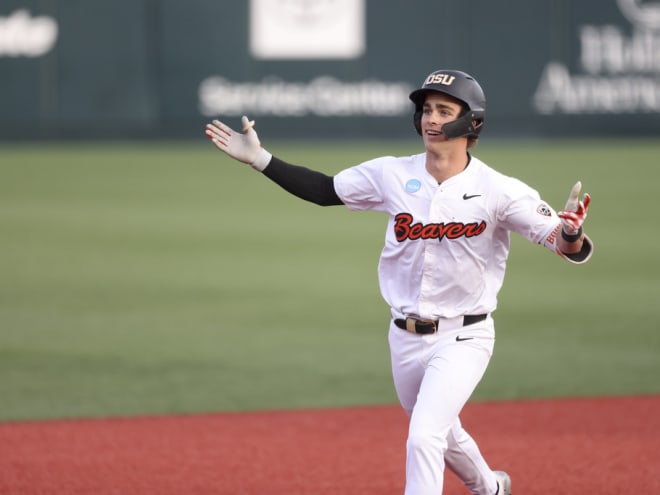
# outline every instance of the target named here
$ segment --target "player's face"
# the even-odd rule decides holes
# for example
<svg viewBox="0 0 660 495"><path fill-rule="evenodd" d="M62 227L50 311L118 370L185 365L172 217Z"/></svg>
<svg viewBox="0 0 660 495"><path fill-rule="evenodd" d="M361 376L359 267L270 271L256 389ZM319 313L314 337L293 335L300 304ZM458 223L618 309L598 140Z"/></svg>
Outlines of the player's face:
<svg viewBox="0 0 660 495"><path fill-rule="evenodd" d="M435 142L446 141L444 134L441 131L443 125L457 119L460 115L463 109L459 101L454 98L442 93L429 92L423 105L421 122L422 133L425 143L431 143Z"/></svg>

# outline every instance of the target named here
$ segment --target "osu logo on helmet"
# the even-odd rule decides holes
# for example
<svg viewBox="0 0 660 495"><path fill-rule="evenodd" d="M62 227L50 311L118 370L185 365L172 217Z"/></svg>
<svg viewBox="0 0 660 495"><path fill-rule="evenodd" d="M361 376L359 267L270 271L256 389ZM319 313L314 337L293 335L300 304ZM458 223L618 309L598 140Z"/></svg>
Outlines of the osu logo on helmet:
<svg viewBox="0 0 660 495"><path fill-rule="evenodd" d="M432 74L427 77L424 83L424 85L436 84L440 84L444 85L449 86L454 82L455 76L450 75L446 74Z"/></svg>

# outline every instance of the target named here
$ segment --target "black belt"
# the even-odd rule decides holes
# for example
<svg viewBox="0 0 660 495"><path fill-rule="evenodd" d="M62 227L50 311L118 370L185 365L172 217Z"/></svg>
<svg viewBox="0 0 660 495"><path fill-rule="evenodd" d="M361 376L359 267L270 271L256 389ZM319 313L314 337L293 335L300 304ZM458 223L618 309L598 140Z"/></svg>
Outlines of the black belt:
<svg viewBox="0 0 660 495"><path fill-rule="evenodd" d="M433 334L437 332L438 325L438 321L420 320L414 320L414 333L419 334ZM462 325L463 327L477 323L486 319L488 315L486 314L481 314L477 315L464 315ZM395 319L394 321L395 325L401 329L412 332L412 330L408 328L406 319Z"/></svg>

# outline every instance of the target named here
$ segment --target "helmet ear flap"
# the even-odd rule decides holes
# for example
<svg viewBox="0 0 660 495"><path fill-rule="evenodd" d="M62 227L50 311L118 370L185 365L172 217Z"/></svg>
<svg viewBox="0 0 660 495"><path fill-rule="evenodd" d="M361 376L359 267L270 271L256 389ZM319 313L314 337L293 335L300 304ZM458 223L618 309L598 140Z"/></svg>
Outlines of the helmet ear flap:
<svg viewBox="0 0 660 495"><path fill-rule="evenodd" d="M464 113L461 117L451 122L444 124L441 130L447 139L451 139L465 136L478 138L480 132L484 122L484 111L469 111Z"/></svg>
<svg viewBox="0 0 660 495"><path fill-rule="evenodd" d="M414 127L417 132L420 136L422 135L421 120L421 118L423 113L421 109L417 108L414 113L413 118Z"/></svg>

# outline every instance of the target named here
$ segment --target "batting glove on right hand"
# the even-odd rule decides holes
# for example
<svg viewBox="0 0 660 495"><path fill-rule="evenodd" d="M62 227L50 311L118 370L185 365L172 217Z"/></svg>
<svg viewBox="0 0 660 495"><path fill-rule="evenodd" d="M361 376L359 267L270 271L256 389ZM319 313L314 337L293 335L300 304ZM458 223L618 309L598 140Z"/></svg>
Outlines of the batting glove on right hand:
<svg viewBox="0 0 660 495"><path fill-rule="evenodd" d="M590 195L585 193L583 201L579 201L579 196L582 185L579 180L573 187L563 211L559 212L558 215L561 218L563 231L569 236L578 234L587 216L587 212L590 201Z"/></svg>
<svg viewBox="0 0 660 495"><path fill-rule="evenodd" d="M215 120L211 123L207 124L205 133L209 137L216 147L232 158L247 164L260 171L264 170L270 161L272 155L262 147L254 127L254 121L249 121L247 116L243 116L241 120L243 128L243 133L238 133L222 122Z"/></svg>

